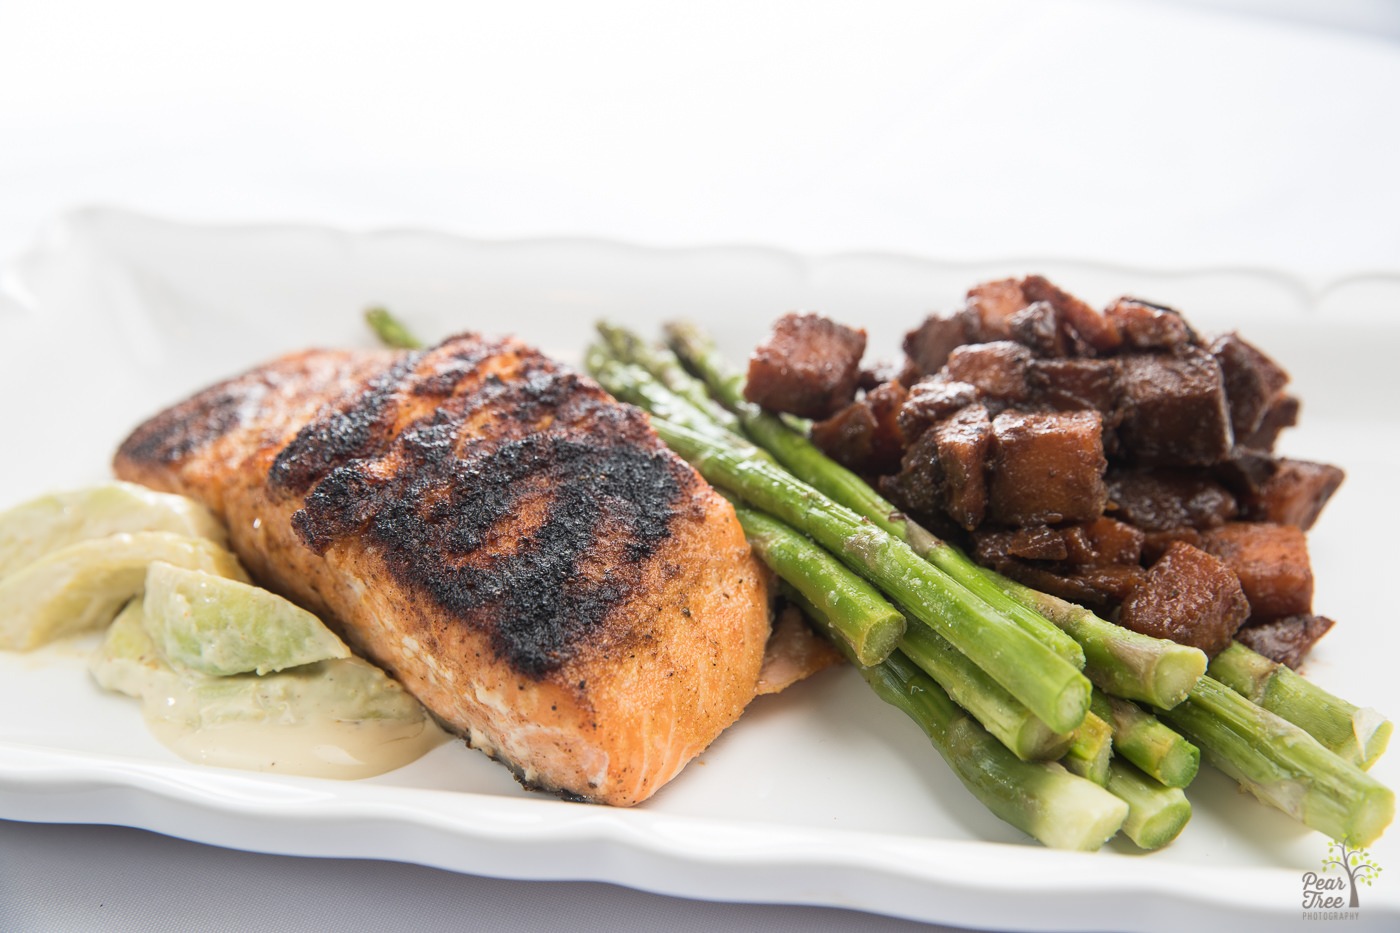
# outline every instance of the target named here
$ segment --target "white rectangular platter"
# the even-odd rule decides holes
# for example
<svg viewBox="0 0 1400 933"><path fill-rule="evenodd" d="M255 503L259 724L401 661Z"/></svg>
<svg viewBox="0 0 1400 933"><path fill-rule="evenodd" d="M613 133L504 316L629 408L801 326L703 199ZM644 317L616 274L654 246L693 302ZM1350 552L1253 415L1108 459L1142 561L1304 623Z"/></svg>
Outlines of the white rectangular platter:
<svg viewBox="0 0 1400 933"><path fill-rule="evenodd" d="M872 355L896 359L901 336L932 311L954 308L969 285L988 278L1039 272L1097 305L1125 293L1178 307L1205 332L1238 329L1287 366L1304 401L1302 425L1283 438L1284 453L1341 464L1350 476L1310 537L1317 583L1316 608L1339 622L1310 659L1308 676L1357 703L1400 715L1393 602L1380 588L1395 576L1385 533L1399 514L1400 422L1389 396L1399 342L1400 273L1310 284L1273 270L1138 270L1036 258L956 265L891 254L806 257L754 246L662 251L586 239L485 242L419 231L357 233L308 227L195 227L100 209L63 217L0 281L0 423L5 441L0 508L45 491L105 479L114 446L141 419L197 389L283 352L310 346L371 346L360 312L386 304L429 340L462 330L517 334L565 360L577 360L595 319L606 316L653 332L663 319L688 316L707 325L737 361L785 310L814 309L869 330ZM1240 794L1226 778L1206 768L1191 789L1195 818L1172 847L1146 856L1119 841L1092 855L1047 851L992 817L964 790L914 725L880 703L849 670L830 671L777 697L759 698L744 717L658 796L632 811L565 803L521 790L502 767L455 743L406 768L368 781L338 782L213 769L182 762L147 734L134 701L100 692L86 676L82 641L0 660L0 819L123 824L226 847L294 855L391 859L504 878L598 880L694 898L840 906L962 926L1036 930L1175 930L1200 922L1252 931L1303 925L1301 874L1320 870L1327 840ZM1358 927L1400 925L1400 829L1370 850L1388 872L1363 893ZM1374 772L1392 788L1400 783L1400 751Z"/></svg>

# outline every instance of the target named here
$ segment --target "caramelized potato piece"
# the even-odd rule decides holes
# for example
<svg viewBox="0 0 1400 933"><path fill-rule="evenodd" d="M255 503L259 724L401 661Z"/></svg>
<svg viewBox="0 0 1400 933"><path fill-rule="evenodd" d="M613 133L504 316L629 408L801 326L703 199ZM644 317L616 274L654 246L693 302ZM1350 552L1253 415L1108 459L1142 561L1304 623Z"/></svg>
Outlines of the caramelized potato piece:
<svg viewBox="0 0 1400 933"><path fill-rule="evenodd" d="M1032 355L1028 349L1012 341L997 341L989 343L967 345L954 349L949 358L944 370L950 378L973 385L984 395L1014 402L1025 401L1030 398L1028 376Z"/></svg>
<svg viewBox="0 0 1400 933"><path fill-rule="evenodd" d="M1069 326L1092 350L1102 352L1113 351L1122 344L1122 336L1116 325L1083 301L1065 292L1041 276L1033 275L1024 278L1020 283L1022 293L1028 302L1045 301L1051 304L1063 315Z"/></svg>
<svg viewBox="0 0 1400 933"><path fill-rule="evenodd" d="M1119 432L1126 453L1142 465L1207 466L1227 459L1234 444L1227 406L1223 378L1219 365L1209 353L1196 347L1182 347L1172 354L1130 353L1120 356L1124 400L1123 417Z"/></svg>
<svg viewBox="0 0 1400 933"><path fill-rule="evenodd" d="M787 314L778 320L768 341L757 347L750 358L745 394L746 399L767 409L812 418L830 417L853 400L866 343L866 331L849 328L816 314Z"/></svg>
<svg viewBox="0 0 1400 933"><path fill-rule="evenodd" d="M1259 430L1268 411L1278 398L1289 379L1288 373L1269 357L1237 334L1231 333L1218 338L1210 345L1210 351L1220 365L1225 382L1232 427L1237 437L1246 437Z"/></svg>
<svg viewBox="0 0 1400 933"><path fill-rule="evenodd" d="M1095 409L1108 421L1116 416L1120 408L1121 390L1119 384L1119 367L1116 361L1109 359L1071 358L1067 359L1037 359L1030 364L1028 378L1034 401L1042 405L1059 410Z"/></svg>
<svg viewBox="0 0 1400 933"><path fill-rule="evenodd" d="M1244 515L1251 520L1292 525L1304 530L1310 529L1316 521L1322 510L1345 478L1345 472L1336 466L1293 459L1279 459L1274 473L1255 493L1244 500Z"/></svg>
<svg viewBox="0 0 1400 933"><path fill-rule="evenodd" d="M967 294L966 306L972 338L980 342L1005 340L1010 336L1009 323L1012 316L1030 303L1016 279L1005 279L981 283L970 289Z"/></svg>
<svg viewBox="0 0 1400 933"><path fill-rule="evenodd" d="M1114 470L1107 473L1106 482L1114 516L1147 532L1166 531L1185 527L1201 529L1218 526L1238 515L1237 501L1225 487L1205 473L1198 471L1160 469L1156 470Z"/></svg>
<svg viewBox="0 0 1400 933"><path fill-rule="evenodd" d="M1119 623L1135 631L1199 648L1211 657L1225 648L1248 616L1249 606L1237 576L1219 559L1196 547L1178 541L1148 570L1145 580L1124 598L1119 614Z"/></svg>
<svg viewBox="0 0 1400 933"><path fill-rule="evenodd" d="M1193 342L1195 335L1180 313L1172 309L1131 298L1120 298L1106 309L1105 316L1121 333L1124 346L1139 349L1169 349Z"/></svg>
<svg viewBox="0 0 1400 933"><path fill-rule="evenodd" d="M1102 443L1102 421L1097 412L1028 412L1006 411L997 416L992 424L995 440L989 496L989 517L998 524L1014 526L1091 520L1100 516L1108 499L1103 477L1106 466Z"/></svg>
<svg viewBox="0 0 1400 933"><path fill-rule="evenodd" d="M986 409L979 404L965 408L933 429L934 442L943 478L943 499L945 512L962 528L970 530L980 525L985 517L988 500L987 468L993 444L993 428Z"/></svg>
<svg viewBox="0 0 1400 933"><path fill-rule="evenodd" d="M980 394L976 387L941 374L930 378L919 381L909 390L908 395L897 414L897 423L906 441L912 443L918 440L927 429L979 399Z"/></svg>
<svg viewBox="0 0 1400 933"><path fill-rule="evenodd" d="M949 355L955 348L969 342L971 338L968 315L943 316L931 315L918 328L907 333L903 342L903 349L916 370L922 374L935 374L946 364Z"/></svg>
<svg viewBox="0 0 1400 933"><path fill-rule="evenodd" d="M1236 639L1260 654L1296 670L1311 649L1334 625L1333 619L1311 613L1276 619L1264 623L1247 625L1236 632Z"/></svg>
<svg viewBox="0 0 1400 933"><path fill-rule="evenodd" d="M1064 357L1070 354L1070 344L1062 314L1050 302L1038 301L1029 305L1012 315L1008 321L1008 337L1025 346L1040 357Z"/></svg>
<svg viewBox="0 0 1400 933"><path fill-rule="evenodd" d="M1311 612L1314 584L1305 534L1295 526L1270 523L1234 522L1202 534L1202 548L1220 559L1236 573L1250 605L1250 622L1259 622Z"/></svg>
<svg viewBox="0 0 1400 933"><path fill-rule="evenodd" d="M896 380L878 386L831 417L812 424L811 440L828 455L849 469L865 475L878 475L896 472L899 468L904 439L897 420L897 415L908 394L901 383Z"/></svg>

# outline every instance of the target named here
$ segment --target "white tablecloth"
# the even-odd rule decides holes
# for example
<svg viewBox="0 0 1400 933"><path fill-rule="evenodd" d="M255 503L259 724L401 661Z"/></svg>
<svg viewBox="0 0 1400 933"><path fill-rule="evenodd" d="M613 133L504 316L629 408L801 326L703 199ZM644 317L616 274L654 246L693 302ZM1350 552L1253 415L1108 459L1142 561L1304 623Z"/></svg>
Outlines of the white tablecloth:
<svg viewBox="0 0 1400 933"><path fill-rule="evenodd" d="M663 9L659 4L356 4L257 2L212 6L137 0L121 4L11 0L0 7L0 262L21 253L51 216L83 204L114 204L189 221L306 220L356 227L431 226L488 238L578 233L654 244L763 243L811 252L879 249L954 259L1068 257L1151 267L1280 266L1316 282L1350 271L1400 267L1400 118L1400 8L1387 2L1199 3L994 0L980 3L704 3ZM218 850L129 829L0 823L0 930L605 929L897 930L910 923L832 910L694 903L598 885L498 881L378 862L304 860Z"/></svg>

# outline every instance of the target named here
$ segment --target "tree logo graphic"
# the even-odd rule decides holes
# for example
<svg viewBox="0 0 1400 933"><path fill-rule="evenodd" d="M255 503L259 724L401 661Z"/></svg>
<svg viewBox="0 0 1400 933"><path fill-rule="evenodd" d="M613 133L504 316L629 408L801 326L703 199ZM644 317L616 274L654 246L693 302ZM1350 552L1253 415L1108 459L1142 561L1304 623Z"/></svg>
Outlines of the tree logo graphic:
<svg viewBox="0 0 1400 933"><path fill-rule="evenodd" d="M1303 876L1304 893L1303 904L1304 909L1355 909L1359 907L1359 884L1371 886L1382 870L1366 850L1351 847L1344 841L1331 841L1321 867L1324 874L1333 868L1340 869L1346 877L1324 877L1310 871ZM1349 899L1344 903L1344 891L1349 892Z"/></svg>

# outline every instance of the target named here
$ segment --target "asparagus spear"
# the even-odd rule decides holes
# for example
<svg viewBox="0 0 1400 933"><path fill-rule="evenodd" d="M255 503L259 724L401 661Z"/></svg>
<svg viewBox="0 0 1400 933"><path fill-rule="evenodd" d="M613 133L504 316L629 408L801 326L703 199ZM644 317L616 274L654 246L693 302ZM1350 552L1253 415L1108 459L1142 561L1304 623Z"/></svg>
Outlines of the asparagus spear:
<svg viewBox="0 0 1400 933"><path fill-rule="evenodd" d="M948 641L926 626L915 626L907 631L899 646L901 653L927 673L960 705L1021 760L1058 760L1068 751L1072 733L1056 733L953 647Z"/></svg>
<svg viewBox="0 0 1400 933"><path fill-rule="evenodd" d="M1372 708L1359 708L1313 684L1287 667L1258 654L1239 642L1234 642L1210 662L1209 674L1262 707L1302 728L1330 750L1364 769L1369 769L1386 748L1393 729L1392 723Z"/></svg>
<svg viewBox="0 0 1400 933"><path fill-rule="evenodd" d="M670 447L694 465L705 478L807 534L879 588L914 617L934 628L1054 730L1066 733L1079 725L1088 709L1090 685L1086 677L1057 654L915 554L907 545L768 462L750 445L722 441L653 416L652 427Z"/></svg>
<svg viewBox="0 0 1400 933"><path fill-rule="evenodd" d="M1133 702L1112 696L1096 688L1091 699L1091 711L1113 726L1113 750L1158 782L1169 787L1184 788L1194 779L1199 767L1199 749Z"/></svg>
<svg viewBox="0 0 1400 933"><path fill-rule="evenodd" d="M998 817L1053 848L1091 851L1098 848L1116 833L1128 815L1128 805L1099 786L1074 775L1053 763L1023 762L958 707L930 677L898 652L884 663L861 671L863 676L881 698L898 707L915 719L966 787Z"/></svg>
<svg viewBox="0 0 1400 933"><path fill-rule="evenodd" d="M904 630L905 619L882 596L827 551L782 522L736 501L735 512L757 554L783 581L792 601L811 608L808 615L823 620L829 637L842 643L842 651L862 668L883 660L896 647L944 688L952 698L1022 760L1054 760L1062 756L1069 744L1069 734L1055 733L932 629L920 624ZM872 649L872 642L879 640L883 651Z"/></svg>
<svg viewBox="0 0 1400 933"><path fill-rule="evenodd" d="M710 436L723 443L748 444L747 440L722 426L688 400L672 392L637 365L624 363L611 356L606 348L594 343L586 349L584 358L587 370L614 398L636 405L654 416Z"/></svg>
<svg viewBox="0 0 1400 933"><path fill-rule="evenodd" d="M778 576L800 592L808 603L819 608L823 617L829 621L832 635L843 642L853 660L862 668L882 661L894 650L905 630L905 617L864 579L849 570L829 554L780 522L756 510L736 504L736 514L754 551Z"/></svg>
<svg viewBox="0 0 1400 933"><path fill-rule="evenodd" d="M1192 810L1186 795L1180 788L1164 786L1125 761L1114 759L1109 763L1107 771L1107 789L1129 805L1129 813L1121 829L1138 846L1144 849L1160 848L1176 838L1189 820Z"/></svg>
<svg viewBox="0 0 1400 933"><path fill-rule="evenodd" d="M987 571L1012 598L1036 609L1068 633L1084 648L1086 659L1085 672L1096 686L1114 695L1148 703L1158 708L1172 708L1184 699L1205 671L1207 659L1199 649L1144 635L1102 619L1087 609Z"/></svg>
<svg viewBox="0 0 1400 933"><path fill-rule="evenodd" d="M365 320L382 343L391 348L404 349L418 349L423 345L404 325L384 307L374 307L365 311Z"/></svg>
<svg viewBox="0 0 1400 933"><path fill-rule="evenodd" d="M857 670L880 698L904 712L919 725L965 787L999 818L1053 848L1086 851L1096 850L1117 832L1129 814L1129 804L1102 788L1070 773L1055 762L1023 762L964 711L948 695L936 682L899 650L879 664ZM795 602L823 629L829 624L822 613L799 596Z"/></svg>
<svg viewBox="0 0 1400 933"><path fill-rule="evenodd" d="M1374 842L1394 817L1394 793L1354 765L1329 751L1302 729L1267 711L1208 675L1202 677L1185 702L1158 715L1200 747L1207 760L1237 781L1254 796L1337 840L1364 848Z"/></svg>
<svg viewBox="0 0 1400 933"><path fill-rule="evenodd" d="M1206 667L1206 656L1197 649L1135 633L1108 622L1079 607L1021 585L977 565L955 547L908 519L859 477L838 464L778 418L743 400L743 377L727 370L709 338L692 324L682 322L666 325L667 338L681 359L697 373L720 402L738 414L747 432L795 475L911 545L929 561L1032 631L1042 631L1046 617L1079 645L1080 665L1095 683L1113 693L1168 708L1182 701Z"/></svg>
<svg viewBox="0 0 1400 933"><path fill-rule="evenodd" d="M1112 757L1112 746L1113 730L1111 725L1091 711L1078 728L1071 733L1070 742L1062 762L1068 770L1101 786L1106 786L1109 774L1109 767Z"/></svg>
<svg viewBox="0 0 1400 933"><path fill-rule="evenodd" d="M704 384L686 371L679 358L669 349L654 346L627 329L606 321L598 321L596 327L614 358L622 362L639 366L658 379L667 389L683 398L723 427L736 432L740 430L738 418L715 401Z"/></svg>

